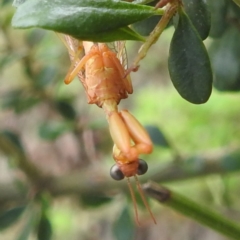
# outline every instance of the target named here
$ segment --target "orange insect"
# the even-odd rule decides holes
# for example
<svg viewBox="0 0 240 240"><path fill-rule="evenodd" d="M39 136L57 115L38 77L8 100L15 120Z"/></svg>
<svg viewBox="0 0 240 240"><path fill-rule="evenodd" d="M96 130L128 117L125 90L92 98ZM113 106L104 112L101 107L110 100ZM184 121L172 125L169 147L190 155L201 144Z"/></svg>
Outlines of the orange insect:
<svg viewBox="0 0 240 240"><path fill-rule="evenodd" d="M111 136L114 142L113 153L113 157L116 163L110 170L111 177L116 180L120 180L127 177L131 195L133 199L137 223L138 221L138 216L135 197L129 181L129 177L135 177L140 194L155 223L156 222L150 209L145 199L136 175L141 175L146 173L148 167L146 161L138 159L140 154L147 154L151 153L153 148L151 140L147 132L134 116L130 114L127 110L118 111L118 105L121 99L127 98L129 94L133 92L131 80L129 75L126 76L127 71L124 65L125 53L124 42L116 42L117 53L110 49L107 44L103 43L81 42L69 36L65 35L66 44L72 63L69 71L65 79L65 83L69 84L77 74L85 89L89 104L95 104L104 110L108 121ZM85 56L81 56L84 50Z"/></svg>

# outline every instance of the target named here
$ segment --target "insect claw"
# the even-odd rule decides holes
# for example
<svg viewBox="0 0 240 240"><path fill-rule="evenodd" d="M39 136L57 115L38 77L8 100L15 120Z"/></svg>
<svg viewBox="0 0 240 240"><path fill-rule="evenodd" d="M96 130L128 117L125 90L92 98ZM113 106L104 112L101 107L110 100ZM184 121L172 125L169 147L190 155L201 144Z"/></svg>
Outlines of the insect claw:
<svg viewBox="0 0 240 240"><path fill-rule="evenodd" d="M124 78L125 78L132 72L137 72L140 66L141 65L133 66L135 65L131 66L130 69L129 67L125 73Z"/></svg>

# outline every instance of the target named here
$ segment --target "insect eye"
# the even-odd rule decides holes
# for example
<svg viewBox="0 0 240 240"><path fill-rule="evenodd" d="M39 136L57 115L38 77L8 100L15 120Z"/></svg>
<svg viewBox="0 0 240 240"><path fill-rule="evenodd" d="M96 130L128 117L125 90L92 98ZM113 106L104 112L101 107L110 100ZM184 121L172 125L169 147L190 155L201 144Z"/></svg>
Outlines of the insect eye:
<svg viewBox="0 0 240 240"><path fill-rule="evenodd" d="M139 164L137 172L138 175L142 175L146 173L148 169L148 165L147 165L146 161L145 161L141 159L139 159Z"/></svg>
<svg viewBox="0 0 240 240"><path fill-rule="evenodd" d="M110 170L110 175L113 179L118 181L123 179L124 177L124 175L118 166L116 164L112 166Z"/></svg>

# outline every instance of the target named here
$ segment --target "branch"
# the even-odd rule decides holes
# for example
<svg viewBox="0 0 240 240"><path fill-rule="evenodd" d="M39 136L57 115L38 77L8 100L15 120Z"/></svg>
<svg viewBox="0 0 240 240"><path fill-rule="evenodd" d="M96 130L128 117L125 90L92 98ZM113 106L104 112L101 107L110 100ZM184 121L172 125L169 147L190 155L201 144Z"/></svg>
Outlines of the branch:
<svg viewBox="0 0 240 240"><path fill-rule="evenodd" d="M143 189L148 196L154 199L160 203L165 205L175 210L188 217L197 221L202 224L207 226L225 235L234 239L239 239L240 233L240 226L234 222L227 219L211 209L207 207L201 205L177 193L155 183L151 182L143 185Z"/></svg>
<svg viewBox="0 0 240 240"><path fill-rule="evenodd" d="M34 180L38 185L36 186L39 191L45 190L54 196L67 195L72 194L93 193L97 189L102 192L107 192L116 190L126 192L128 191L126 181L113 181L110 177L105 169L99 169L95 172L92 168L88 168L58 177L46 178L46 176L40 174L30 163L30 166L26 165L27 159L21 156L19 161L23 161L21 169L29 176L29 178ZM240 150L231 148L223 151L189 157L180 164L179 163L175 164L171 163L167 165L160 165L157 167L151 166L152 170L144 176L141 176L140 181L145 182L150 179L157 182L169 182L183 180L190 178L202 176L206 176L210 174L222 174L240 171ZM12 188L8 194L8 200L14 200L16 194L14 188ZM8 185L0 183L0 189L6 189ZM0 202L7 199L1 194L0 194ZM21 196L18 192L17 196L23 197L26 192L24 190ZM0 149L2 146L0 137L0 139Z"/></svg>
<svg viewBox="0 0 240 240"><path fill-rule="evenodd" d="M188 157L183 158L182 162L177 162L173 159L170 164L155 166L151 166L152 171L151 169L148 175L140 178L146 181L150 179L157 182L169 182L176 181L205 176L212 174L225 174L235 172L240 170L240 149L237 147L229 147L227 148L221 148L223 149L204 153L204 154L195 155Z"/></svg>

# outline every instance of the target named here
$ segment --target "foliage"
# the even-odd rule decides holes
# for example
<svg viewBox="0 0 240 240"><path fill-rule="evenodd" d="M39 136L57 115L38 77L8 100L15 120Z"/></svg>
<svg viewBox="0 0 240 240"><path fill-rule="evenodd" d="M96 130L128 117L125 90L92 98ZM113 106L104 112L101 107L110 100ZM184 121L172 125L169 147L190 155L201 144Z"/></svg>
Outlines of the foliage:
<svg viewBox="0 0 240 240"><path fill-rule="evenodd" d="M157 10L153 7L159 1L121 1L103 0L99 1L69 0L40 1L34 0L15 0L16 12L11 6L11 1L1 0L0 5L0 44L1 115L0 148L3 156L8 156L12 180L7 186L15 187L3 187L0 179L0 191L7 194L1 194L0 230L3 232L22 221L17 240L29 239L32 234L38 239L65 239L59 232L64 231L67 236L73 228L66 229L72 216L81 227L85 224L84 211L95 212L104 209L100 220L94 214L87 228L86 239L100 237L91 228L105 224L107 218L110 222L110 239L134 239L138 232L125 201L117 199L121 204L121 210L115 211L114 206L116 188L126 194L125 184L111 182L106 175L106 169L112 161L110 148L112 144L105 121L99 120L101 114L96 107L87 106L84 93L78 83L70 87L63 86L62 81L69 65L68 55L63 51L59 40L40 28L68 34L81 40L104 42L123 40L145 41L144 46L155 43L152 33L156 25L160 33L171 26L176 29L168 42L170 46L168 64L171 81L181 96L189 102L199 104L207 102L212 92L212 82L217 91L240 91L240 30L240 11L237 0L207 0L183 0L181 5L178 0L173 1L175 9L161 8ZM136 91L143 94L132 96L139 108L134 111L146 121L146 128L154 143L156 150L149 158L151 172L145 177L158 181L177 181L203 175L208 176L213 173L217 175L239 171L239 147L232 149L227 144L227 140L238 143L239 131L236 98L222 102L216 98L215 89L208 103L200 107L194 113L195 106L179 100L175 94L156 89L159 83L155 81L151 91L140 86ZM54 212L55 198L60 195L67 196L70 200L69 194L75 194L75 207L78 211L72 210L72 215L63 215L65 210L60 208ZM206 153L198 156L195 151L218 146L228 148L212 157ZM166 152L171 159L158 166L156 159L164 158ZM187 211L191 208L185 200L183 212L189 217L193 217ZM30 31L13 30L10 24L11 17L14 28L35 28ZM150 108L160 104L160 98L162 111L166 116L159 116L160 107L155 111ZM224 195L224 203L232 204L229 195ZM214 220L205 219L205 224L211 227ZM228 228L228 222L221 216L226 224L221 227L223 231ZM181 124L185 125L185 135L179 130ZM139 55L141 59L148 54L147 50ZM161 53L159 47L155 55L160 59ZM181 108L181 113L176 113L172 108ZM64 222L55 224L56 216ZM199 207L198 200L196 196L194 206ZM19 170L25 174L26 178L20 177ZM204 140L208 133L214 137ZM59 166L68 166L58 172ZM191 192L198 195L197 190L192 188ZM145 229L150 229L147 219ZM184 156L189 151L193 156ZM209 130L208 122L214 126ZM224 107L224 115L219 115ZM189 197L189 189L184 192ZM51 151L47 150L46 145L51 147ZM204 134L198 132L204 128ZM224 128L227 122L230 126ZM214 202L206 200L207 204ZM236 226L237 234L240 229ZM142 72L142 65L138 71ZM233 183L232 188L237 189ZM79 214L80 220L75 216Z"/></svg>
<svg viewBox="0 0 240 240"><path fill-rule="evenodd" d="M209 57L200 37L197 32L192 25L190 20L186 14L180 10L178 24L175 31L171 42L169 54L169 70L170 76L175 87L183 98L193 103L199 104L207 101L211 94L212 86L212 75Z"/></svg>
<svg viewBox="0 0 240 240"><path fill-rule="evenodd" d="M127 25L131 24L138 21L156 14L158 12L152 8L143 5L131 4L124 2L118 2L106 0L96 1L88 0L90 1L82 1L76 0L66 1L56 0L45 3L41 1L28 0L24 4L20 5L13 19L12 23L14 27L22 28L39 27L52 30L70 35L81 40L98 41L107 41L122 40L126 39L131 40L142 40L142 38L128 28Z"/></svg>

